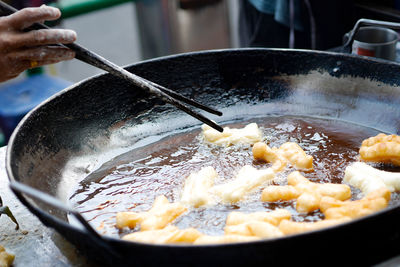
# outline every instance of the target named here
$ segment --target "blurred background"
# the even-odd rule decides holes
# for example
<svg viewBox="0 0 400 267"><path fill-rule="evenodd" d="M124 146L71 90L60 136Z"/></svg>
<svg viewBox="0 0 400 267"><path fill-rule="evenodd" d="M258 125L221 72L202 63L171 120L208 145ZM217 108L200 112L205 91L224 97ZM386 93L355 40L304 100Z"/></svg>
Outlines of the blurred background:
<svg viewBox="0 0 400 267"><path fill-rule="evenodd" d="M113 0L61 0L49 3L63 10L63 18L56 27L69 28L75 30L78 35L78 42L82 45L110 60L120 65L124 65L147 59L166 55L199 50L236 47L240 47L239 34L239 18L240 0L139 0L135 1ZM350 30L353 22L362 17L393 21L400 21L400 1L391 0L377 0L373 1L359 0L338 1L309 1L314 7L314 14L318 23L326 26L328 32L333 30L329 28L343 28L342 24L338 23L339 17L348 16L341 19L340 23L346 18L346 26L340 34ZM63 78L72 82L76 82L101 72L97 69L75 60L61 63L49 67L46 72ZM19 8L26 6L39 5L40 0L10 1ZM329 21L318 21L318 13L334 13ZM332 4L341 10L335 11L328 7ZM322 6L312 2L324 2Z"/></svg>
<svg viewBox="0 0 400 267"><path fill-rule="evenodd" d="M400 22L400 0L378 0L374 1L358 0L337 0L333 1L305 0L276 0L268 1L246 0L139 0L135 1L119 0L59 0L55 2L47 0L8 0L7 2L17 8L29 6L38 6L44 3L60 8L63 15L55 27L74 29L78 35L78 43L119 65L123 66L143 60L167 55L201 50L255 46L270 47L287 47L326 50L341 46L344 33L349 32L358 18L368 18ZM28 71L14 80L0 84L0 133L0 146L5 145L12 131L23 116L36 105L53 94L72 84L102 72L98 69L76 60L72 60Z"/></svg>

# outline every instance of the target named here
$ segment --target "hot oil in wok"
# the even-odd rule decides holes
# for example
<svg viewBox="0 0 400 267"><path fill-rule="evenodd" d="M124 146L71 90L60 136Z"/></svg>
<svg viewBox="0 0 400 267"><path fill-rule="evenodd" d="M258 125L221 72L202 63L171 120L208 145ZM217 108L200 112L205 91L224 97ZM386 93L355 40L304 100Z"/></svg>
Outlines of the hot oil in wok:
<svg viewBox="0 0 400 267"><path fill-rule="evenodd" d="M258 168L267 168L269 164L254 161L249 146L223 148L204 144L200 137L200 129L187 133L174 135L122 155L103 165L100 169L93 173L82 182L71 198L76 207L92 225L96 227L101 233L113 236L120 236L126 234L115 227L115 214L120 211L146 211L151 208L153 202L156 196L163 194L172 202L179 201L184 180L190 173L199 171L202 167L213 166L221 178L215 183L220 183L232 178L242 166L249 164ZM345 167L358 159L358 150L363 140L380 133L376 130L338 121L312 118L282 117L273 117L253 120L228 125L232 127L242 127L251 122L256 122L262 130L270 147L277 146L289 141L298 143L306 152L314 158L314 172L305 173L306 177L315 182L325 182L340 183L344 174ZM176 220L174 224L180 228L194 227L206 234L222 234L227 214L232 211L252 212L257 211L268 211L278 208L286 208L291 211L293 220L298 221L313 221L322 219L323 215L319 211L306 215L300 214L296 212L294 201L274 203L264 203L260 201L261 188L245 200L234 205L224 205L220 204L212 207L193 209ZM278 174L274 184L286 184L285 177L294 169L288 168L285 172ZM353 190L353 198L358 198L359 190ZM399 198L396 194L392 194L392 202Z"/></svg>

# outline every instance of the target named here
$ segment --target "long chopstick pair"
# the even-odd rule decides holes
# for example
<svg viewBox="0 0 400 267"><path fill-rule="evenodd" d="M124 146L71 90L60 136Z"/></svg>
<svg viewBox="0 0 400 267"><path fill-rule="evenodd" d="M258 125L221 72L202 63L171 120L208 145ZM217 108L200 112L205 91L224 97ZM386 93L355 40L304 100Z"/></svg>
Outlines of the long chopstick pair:
<svg viewBox="0 0 400 267"><path fill-rule="evenodd" d="M184 103L188 104L213 114L221 116L222 112L218 111L179 94L173 91L155 83L129 72L104 58L76 43L70 44L56 44L58 45L67 47L75 52L76 56L74 57L80 60L95 67L99 68L116 76L126 80L139 87L151 93L156 95L166 102L171 104L185 112L191 116L196 118L206 124L222 133L223 128L214 122L197 112L192 110L187 106ZM12 14L19 11L0 0L0 12L3 16ZM40 23L36 23L25 30L28 31L42 29L51 29L47 26Z"/></svg>

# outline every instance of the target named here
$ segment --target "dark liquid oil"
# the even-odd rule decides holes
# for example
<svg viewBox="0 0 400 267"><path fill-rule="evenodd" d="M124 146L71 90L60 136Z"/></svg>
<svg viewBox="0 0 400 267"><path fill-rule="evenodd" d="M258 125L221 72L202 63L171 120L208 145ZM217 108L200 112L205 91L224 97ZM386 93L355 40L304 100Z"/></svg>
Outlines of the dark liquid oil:
<svg viewBox="0 0 400 267"><path fill-rule="evenodd" d="M169 136L158 141L119 156L108 162L81 182L71 198L71 202L100 233L116 237L121 236L129 232L118 230L115 226L116 213L123 211L141 212L150 209L155 198L160 195L164 195L172 202L178 202L185 178L193 172L198 172L202 167L211 166L215 168L219 176L215 183L219 184L234 178L238 171L245 165L251 165L259 169L268 168L272 164L254 161L249 145L222 147L204 143L199 130ZM302 174L313 182L326 183L342 183L346 166L358 160L358 150L363 140L379 133L377 130L340 121L323 119L290 117L263 118L226 125L232 128L240 128L252 122L256 122L262 131L266 143L271 147L278 147L286 142L297 142L307 154L313 156L314 171ZM227 215L233 211L249 212L270 211L279 208L287 208L292 214L292 219L296 221L315 221L323 219L323 214L318 211L308 214L299 214L296 210L294 201L268 203L260 200L261 192L263 188L259 188L234 205L228 204L220 204L205 208L191 209L172 223L182 229L193 226L203 233L213 235L222 234ZM284 172L278 173L272 184L285 186L287 175L296 170L290 166ZM360 192L353 188L353 199L361 198ZM398 200L398 194L392 194L392 204ZM386 167L374 165L382 170ZM391 171L400 171L393 167Z"/></svg>

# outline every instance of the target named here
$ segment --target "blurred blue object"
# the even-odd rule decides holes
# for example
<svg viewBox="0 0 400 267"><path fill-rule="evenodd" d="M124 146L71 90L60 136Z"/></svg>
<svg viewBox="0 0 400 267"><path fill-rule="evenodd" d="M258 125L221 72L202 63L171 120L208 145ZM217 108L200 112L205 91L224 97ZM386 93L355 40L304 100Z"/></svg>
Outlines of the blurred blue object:
<svg viewBox="0 0 400 267"><path fill-rule="evenodd" d="M5 142L7 142L13 131L21 119L32 109L46 99L63 89L71 85L72 83L68 81L55 77L44 74L39 75L34 75L22 80L0 86L0 128L4 135Z"/></svg>
<svg viewBox="0 0 400 267"><path fill-rule="evenodd" d="M0 147L4 146L5 144L5 138L2 132L0 132Z"/></svg>

